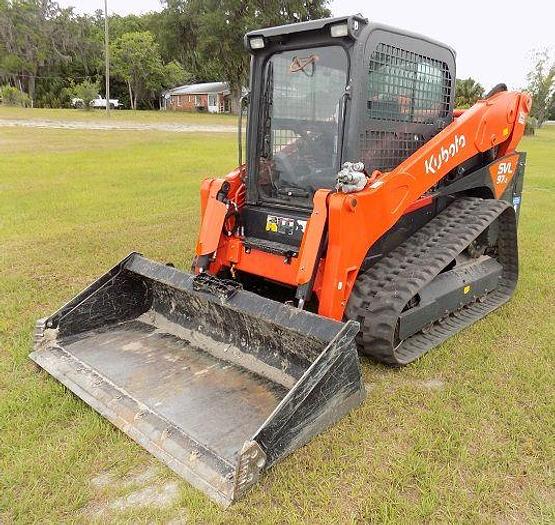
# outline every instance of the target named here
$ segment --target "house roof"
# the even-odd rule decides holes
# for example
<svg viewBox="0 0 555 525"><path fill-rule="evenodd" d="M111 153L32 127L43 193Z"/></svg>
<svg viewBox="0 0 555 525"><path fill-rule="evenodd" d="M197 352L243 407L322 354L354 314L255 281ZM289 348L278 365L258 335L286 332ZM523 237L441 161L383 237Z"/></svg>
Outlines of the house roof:
<svg viewBox="0 0 555 525"><path fill-rule="evenodd" d="M179 86L166 91L164 95L182 95L205 94L214 94L218 93L229 94L230 91L228 82L211 82L207 83L201 83Z"/></svg>

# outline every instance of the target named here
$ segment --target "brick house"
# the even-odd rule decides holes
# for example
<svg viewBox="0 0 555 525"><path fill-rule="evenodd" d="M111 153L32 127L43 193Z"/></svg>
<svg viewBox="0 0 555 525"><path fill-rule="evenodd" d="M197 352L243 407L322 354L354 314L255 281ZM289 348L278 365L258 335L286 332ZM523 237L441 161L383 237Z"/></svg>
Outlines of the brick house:
<svg viewBox="0 0 555 525"><path fill-rule="evenodd" d="M202 83L179 86L166 91L162 94L161 109L181 111L203 111L213 113L230 113L232 106L229 84L226 82L211 82L209 83Z"/></svg>

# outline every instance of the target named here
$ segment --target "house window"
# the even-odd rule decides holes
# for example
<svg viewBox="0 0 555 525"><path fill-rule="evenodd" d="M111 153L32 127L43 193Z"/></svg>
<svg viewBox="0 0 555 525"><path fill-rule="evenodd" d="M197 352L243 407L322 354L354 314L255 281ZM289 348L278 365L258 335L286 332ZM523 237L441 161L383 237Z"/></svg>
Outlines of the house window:
<svg viewBox="0 0 555 525"><path fill-rule="evenodd" d="M201 96L199 95L195 95L195 104L196 106L200 106L201 104Z"/></svg>
<svg viewBox="0 0 555 525"><path fill-rule="evenodd" d="M208 105L211 106L216 106L217 104L217 95L215 94L209 94L208 97Z"/></svg>

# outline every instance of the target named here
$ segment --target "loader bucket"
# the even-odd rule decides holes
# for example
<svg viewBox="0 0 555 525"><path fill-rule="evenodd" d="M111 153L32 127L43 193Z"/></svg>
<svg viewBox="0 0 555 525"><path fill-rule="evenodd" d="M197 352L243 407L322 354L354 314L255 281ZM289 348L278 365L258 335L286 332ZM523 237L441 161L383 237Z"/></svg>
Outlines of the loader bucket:
<svg viewBox="0 0 555 525"><path fill-rule="evenodd" d="M35 345L31 358L78 396L185 479L224 506L241 497L258 479L262 471L308 441L362 402L365 394L354 339L359 327L357 322L339 323L244 291L231 283L205 275L193 276L133 253L51 316L38 322Z"/></svg>

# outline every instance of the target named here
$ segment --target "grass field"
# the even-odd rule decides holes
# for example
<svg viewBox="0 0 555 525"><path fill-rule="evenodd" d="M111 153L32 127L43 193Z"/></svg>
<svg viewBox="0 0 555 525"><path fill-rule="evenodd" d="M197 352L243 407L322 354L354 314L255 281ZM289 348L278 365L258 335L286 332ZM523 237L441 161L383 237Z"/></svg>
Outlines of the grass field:
<svg viewBox="0 0 555 525"><path fill-rule="evenodd" d="M107 122L158 123L172 123L223 124L234 125L237 121L237 116L226 114L213 114L193 112L161 111L147 111L117 110L111 111L110 116L106 117L106 111L100 110L54 109L9 107L0 105L0 119L11 119L24 120L28 119L64 121Z"/></svg>
<svg viewBox="0 0 555 525"><path fill-rule="evenodd" d="M0 128L0 485L0 523L371 523L555 523L554 279L552 266L555 254L555 126L525 140L521 148L529 152L520 230L521 276L518 290L512 302L408 367L394 371L364 360L363 369L369 397L361 408L271 470L245 499L225 512L172 473L50 377L34 368L28 359L35 319L51 312L133 249L153 259L188 268L198 225L198 187L202 177L224 174L235 165L235 136L201 136L148 132L77 131Z"/></svg>

